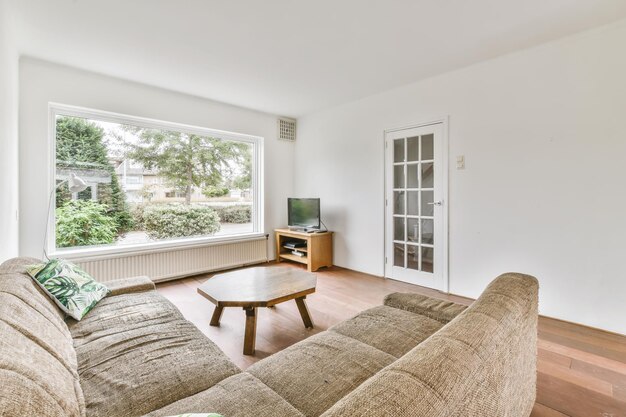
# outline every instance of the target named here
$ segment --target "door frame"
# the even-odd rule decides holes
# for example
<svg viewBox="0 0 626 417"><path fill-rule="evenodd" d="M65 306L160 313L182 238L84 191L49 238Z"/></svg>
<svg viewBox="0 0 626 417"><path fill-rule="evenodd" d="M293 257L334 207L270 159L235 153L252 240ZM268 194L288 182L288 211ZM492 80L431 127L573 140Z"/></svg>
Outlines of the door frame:
<svg viewBox="0 0 626 417"><path fill-rule="evenodd" d="M442 129L443 177L442 181L443 213L442 223L443 227L442 282L443 280L441 292L449 293L449 157L449 116L444 116L431 119L423 122L386 129L383 132L383 163L384 167L383 186L383 196L382 200L383 210L384 239L383 254L384 278L391 279L391 260L387 259L388 239L387 215L390 208L387 203L387 195L388 169L387 154L390 150L386 146L386 138L388 133L408 129L424 127L437 124L441 124Z"/></svg>

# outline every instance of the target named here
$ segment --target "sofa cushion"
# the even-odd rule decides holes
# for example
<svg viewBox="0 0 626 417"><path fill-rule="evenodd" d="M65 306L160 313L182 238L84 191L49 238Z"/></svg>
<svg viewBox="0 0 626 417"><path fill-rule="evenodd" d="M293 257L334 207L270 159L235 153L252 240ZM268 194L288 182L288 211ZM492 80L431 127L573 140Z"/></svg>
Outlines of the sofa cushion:
<svg viewBox="0 0 626 417"><path fill-rule="evenodd" d="M17 258L6 262L0 266L0 344L0 409L3 415L81 416L84 412L83 394L78 383L77 361L70 333L63 319L64 314L33 280L25 272L24 266L38 261L31 258Z"/></svg>
<svg viewBox="0 0 626 417"><path fill-rule="evenodd" d="M145 276L138 276L136 277L123 278L109 281L106 282L107 287L111 290L110 296L115 296L124 294L154 290L155 286L151 279Z"/></svg>
<svg viewBox="0 0 626 417"><path fill-rule="evenodd" d="M438 321L444 324L448 323L467 308L467 306L444 300L438 299L415 293L391 293L384 298L384 305L422 315Z"/></svg>
<svg viewBox="0 0 626 417"><path fill-rule="evenodd" d="M259 379L306 416L318 416L340 399L378 371L396 359L391 355L355 339L333 332L324 332L311 337L269 357L248 368L248 372Z"/></svg>
<svg viewBox="0 0 626 417"><path fill-rule="evenodd" d="M398 358L402 356L441 328L443 323L425 316L386 306L379 306L364 311L352 318L334 326L330 330L358 340Z"/></svg>
<svg viewBox="0 0 626 417"><path fill-rule="evenodd" d="M262 417L266 416L287 417L302 417L303 415L276 393L256 378L248 373L242 373L230 377L220 382L208 389L192 396L178 401L163 408L150 413L148 417L155 417L170 416L177 413L198 413L204 410L212 410L227 417Z"/></svg>
<svg viewBox="0 0 626 417"><path fill-rule="evenodd" d="M175 416L170 416L173 417L225 417L216 413L186 413L184 414L177 415Z"/></svg>
<svg viewBox="0 0 626 417"><path fill-rule="evenodd" d="M78 359L78 370L87 405L87 416L138 416L160 408L168 404L207 389L224 379L241 371L208 339L194 326L186 320L172 304L155 291L146 291L105 298L80 322L68 318L68 324L73 336Z"/></svg>

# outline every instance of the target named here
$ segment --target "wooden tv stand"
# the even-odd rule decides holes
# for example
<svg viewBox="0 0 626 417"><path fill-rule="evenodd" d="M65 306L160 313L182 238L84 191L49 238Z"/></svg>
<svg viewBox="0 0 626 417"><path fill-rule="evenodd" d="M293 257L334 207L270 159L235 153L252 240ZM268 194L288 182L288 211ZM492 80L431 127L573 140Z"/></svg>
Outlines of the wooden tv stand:
<svg viewBox="0 0 626 417"><path fill-rule="evenodd" d="M321 267L328 267L332 266L332 238L333 232L328 231L319 233L310 233L294 231L287 229L275 229L276 252L277 262L288 260L300 263L307 265L308 272L316 271ZM292 254L293 249L286 248L284 244L290 241L301 241L307 245L296 249L299 252L303 253L304 257Z"/></svg>

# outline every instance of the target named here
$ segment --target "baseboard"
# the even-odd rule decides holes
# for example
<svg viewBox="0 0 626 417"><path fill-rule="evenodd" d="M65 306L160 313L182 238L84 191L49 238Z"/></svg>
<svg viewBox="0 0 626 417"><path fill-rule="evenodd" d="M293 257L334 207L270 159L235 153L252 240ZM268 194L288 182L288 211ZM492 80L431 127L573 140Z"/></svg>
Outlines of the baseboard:
<svg viewBox="0 0 626 417"><path fill-rule="evenodd" d="M580 323L570 321L545 315L539 314L540 319L541 318L553 320L572 325L579 326L589 329L605 333L611 335L626 337L626 335L608 330ZM461 298L466 300L470 303L476 300L475 299L468 297L449 292L447 293L434 289L413 284L408 284L419 288L423 288L429 291L433 291L441 294L447 296L451 296ZM355 270L348 268L336 266L334 267L365 275L372 277L384 279L388 279L388 278ZM429 296L431 294L425 294Z"/></svg>

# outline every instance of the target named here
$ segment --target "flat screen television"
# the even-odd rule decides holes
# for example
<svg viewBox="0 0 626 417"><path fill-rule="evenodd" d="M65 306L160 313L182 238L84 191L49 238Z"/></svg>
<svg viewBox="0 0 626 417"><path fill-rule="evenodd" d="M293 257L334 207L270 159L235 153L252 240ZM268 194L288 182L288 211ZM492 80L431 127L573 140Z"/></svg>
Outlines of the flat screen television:
<svg viewBox="0 0 626 417"><path fill-rule="evenodd" d="M310 229L320 229L320 198L288 198L288 226L293 228Z"/></svg>

